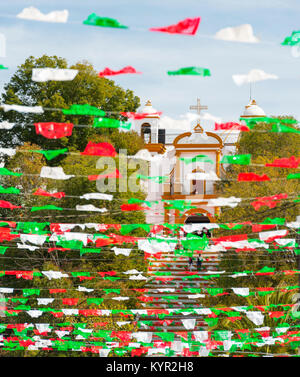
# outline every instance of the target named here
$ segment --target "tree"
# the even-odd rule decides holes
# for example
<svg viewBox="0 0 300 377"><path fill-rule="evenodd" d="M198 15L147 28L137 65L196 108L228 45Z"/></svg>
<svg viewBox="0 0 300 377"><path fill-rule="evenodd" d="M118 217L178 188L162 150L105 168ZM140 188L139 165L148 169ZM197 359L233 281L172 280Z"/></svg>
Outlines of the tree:
<svg viewBox="0 0 300 377"><path fill-rule="evenodd" d="M132 192L128 189L124 192L120 192L118 178L116 182L116 190L105 192L113 195L113 201L80 199L81 194L99 192L95 181L88 180L87 176L101 174L102 168L97 167L98 156L80 156L89 141L96 143L110 142L118 152L122 149L127 151L127 155L133 155L143 147L143 140L133 131L119 133L118 129L75 128L71 137L53 140L38 136L32 126L34 122L40 121L72 122L77 125L91 125L94 117L80 116L66 116L60 111L46 110L44 114L35 115L1 111L1 120L18 123L11 131L2 131L0 138L0 145L18 149L13 157L7 159L5 167L11 171L24 173L22 177L8 176L1 176L1 186L19 188L20 195L6 194L0 198L25 208L12 210L0 209L2 219L13 218L17 223L17 233L50 234L50 223L117 223L133 224L145 222L145 215L142 211L122 212L119 207L132 197L144 200L146 195L142 192ZM35 67L51 67L68 68L67 61L61 58L44 56L37 59L30 57L19 68L5 88L2 98L2 103L32 106L37 105L53 109L67 108L73 104L89 104L107 111L112 111L111 117L119 118L119 111L135 111L139 105L139 99L129 90L125 90L115 85L113 81L97 77L97 73L89 63L83 62L70 67L80 71L72 82L58 82L36 83L31 81L31 70ZM130 257L115 254L110 246L101 247L101 254L79 254L84 245L74 245L67 251L47 250L58 243L48 241L37 250L18 249L14 241L5 242L1 245L9 247L0 263L0 270L56 270L68 272L91 271L95 274L100 271L116 271L122 276L122 272L135 268L142 272L146 270L143 254L132 245L133 250ZM140 303L134 297L140 295L129 288L141 288L145 282L130 280L97 279L81 282L76 278L68 278L57 281L49 281L45 276L30 280L16 279L6 275L2 280L2 284L20 289L29 288L40 288L43 295L50 288L67 288L67 292L58 294L52 305L53 310L62 307L61 298L77 297L80 299L76 308L87 309L127 309L139 307ZM50 312L42 318L46 322L53 323L57 326L66 322L76 325L86 322L87 328L94 329L94 323L103 321L103 317L72 317L54 318ZM73 174L77 177L64 181L39 178L41 168L46 165L61 166L66 174ZM101 305L91 304L87 305L86 295L76 289L79 284L95 290L93 297L104 298ZM107 330L124 330L133 331L137 329L134 323L120 327L116 323L121 318L105 317ZM41 154L32 152L38 150L60 149L68 147L68 152L49 161ZM55 191L65 192L67 197L60 199L32 195L39 187L48 192ZM99 208L107 208L108 212L104 214L96 212L80 212L75 210L78 204L91 204ZM0 318L0 323L24 323L28 321L28 314L21 314L17 317ZM105 289L120 289L120 296L129 296L130 300L122 302L111 300L115 294L106 293ZM32 206L39 207L50 204L63 208L63 211L43 211L31 212ZM27 222L44 224L42 230L22 227ZM25 305L36 307L36 296L30 296ZM21 306L17 299L7 303L9 309ZM51 355L75 356L73 352L52 352ZM135 230L130 235L147 235L143 230ZM20 356L33 356L31 352L19 351ZM118 154L113 160L118 169L120 163ZM86 233L98 233L93 229L85 229ZM40 351L35 354L50 356L47 352ZM31 323L39 323L40 319L31 318ZM71 231L82 232L81 228L77 226ZM31 329L25 336L31 337L34 335ZM117 233L110 229L102 234ZM136 169L131 169L127 172L129 177ZM75 339L76 334L72 334L69 339ZM80 352L75 354L81 356L86 355ZM22 292L16 291L19 298ZM13 335L16 331L8 330ZM2 356L7 354L1 351Z"/></svg>
<svg viewBox="0 0 300 377"><path fill-rule="evenodd" d="M5 113L2 109L0 116L0 122L5 120L17 124L13 129L0 135L0 146L13 147L27 141L37 144L43 149L60 148L73 146L80 150L84 148L88 140L92 140L100 131L92 128L76 128L71 137L53 141L36 134L33 124L37 122L61 122L72 123L76 125L91 125L94 117L88 116L65 115L60 111L54 110L68 108L73 104L88 104L102 109L107 112L113 112L108 116L118 120L120 111L134 111L140 106L140 100L130 89L125 90L112 81L105 78L99 78L92 65L85 61L69 66L65 59L54 56L44 55L40 58L28 57L24 63L19 66L16 72L5 86L1 99L3 103L30 106L41 106L48 109L42 114L27 114L10 111ZM77 69L78 73L72 81L50 81L42 83L32 81L31 77L33 68L46 68L66 68ZM111 130L100 130L104 134L110 134Z"/></svg>

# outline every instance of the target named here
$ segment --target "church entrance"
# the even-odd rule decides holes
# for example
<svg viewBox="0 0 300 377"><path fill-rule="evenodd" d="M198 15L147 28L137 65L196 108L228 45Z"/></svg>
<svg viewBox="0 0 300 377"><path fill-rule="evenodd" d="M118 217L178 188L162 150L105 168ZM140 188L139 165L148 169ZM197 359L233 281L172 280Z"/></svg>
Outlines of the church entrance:
<svg viewBox="0 0 300 377"><path fill-rule="evenodd" d="M198 215L194 214L189 216L188 216L185 221L185 224L189 224L206 223L210 223L210 220L207 216L203 215Z"/></svg>

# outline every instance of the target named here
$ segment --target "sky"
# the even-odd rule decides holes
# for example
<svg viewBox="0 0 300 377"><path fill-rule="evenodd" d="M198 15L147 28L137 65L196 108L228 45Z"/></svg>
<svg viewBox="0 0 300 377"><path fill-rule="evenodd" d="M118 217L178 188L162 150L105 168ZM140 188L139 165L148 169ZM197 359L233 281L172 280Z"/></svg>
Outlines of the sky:
<svg viewBox="0 0 300 377"><path fill-rule="evenodd" d="M121 75L114 78L115 82L124 88L128 88L141 98L142 106L149 98L157 110L162 111L166 122L175 122L180 127L194 120L188 106L196 104L197 97L201 99L201 103L208 106L207 113L226 121L237 121L249 99L249 85L237 86L232 79L232 74L247 74L251 68L261 69L268 73L277 75L280 79L263 81L253 84L252 96L268 115L293 115L300 119L300 57L291 56L291 48L280 44L293 30L300 30L300 2L296 0L174 0L83 0L0 0L0 32L6 36L6 57L0 58L0 64L10 67L8 71L0 71L0 91L18 67L29 56L55 55L66 58L70 64L84 60L91 62L97 70L102 71L106 67L118 70L125 66L131 65L143 73L139 75ZM255 34L262 42L256 44L222 41L213 38L214 34L222 28L251 23ZM56 10L69 10L69 18L66 24L50 23L19 19L15 16L28 6L34 6L44 13ZM174 35L147 31L151 27L159 27L174 24L188 17L201 17L200 25L196 36ZM123 24L129 26L129 30L94 27L81 24L92 12L100 16L114 18ZM167 76L167 71L190 66L209 67L212 77L182 76Z"/></svg>

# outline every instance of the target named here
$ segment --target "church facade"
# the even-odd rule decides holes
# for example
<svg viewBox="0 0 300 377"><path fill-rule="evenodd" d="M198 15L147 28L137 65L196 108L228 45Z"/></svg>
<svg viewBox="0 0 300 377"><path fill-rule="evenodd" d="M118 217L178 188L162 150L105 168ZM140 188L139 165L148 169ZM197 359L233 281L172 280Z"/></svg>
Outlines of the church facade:
<svg viewBox="0 0 300 377"><path fill-rule="evenodd" d="M204 130L200 122L200 112L208 107L201 106L199 98L196 106L191 106L190 110L196 110L199 116L199 120L191 131L169 135L167 130L161 129L159 124L160 116L148 100L141 112L149 115L135 123L135 129L144 139L145 147L151 156L149 160L149 176L162 176L167 177L166 182L155 184L151 181L151 188L146 188L148 194L146 200L157 201L157 205L146 212L148 223L173 223L177 224L192 223L207 223L216 221L216 217L220 212L220 208L209 204L209 200L217 198L217 185L222 176L222 169L220 163L226 144L222 135ZM254 99L250 101L240 119L261 116L265 116L264 112L256 103ZM193 207L183 212L176 209L170 209L170 203L174 200L183 200Z"/></svg>

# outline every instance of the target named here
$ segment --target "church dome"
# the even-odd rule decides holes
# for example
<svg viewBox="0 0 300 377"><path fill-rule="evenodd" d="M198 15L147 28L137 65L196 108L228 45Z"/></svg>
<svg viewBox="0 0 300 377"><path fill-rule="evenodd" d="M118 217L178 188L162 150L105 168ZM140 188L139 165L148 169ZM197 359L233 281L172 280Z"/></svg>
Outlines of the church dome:
<svg viewBox="0 0 300 377"><path fill-rule="evenodd" d="M263 109L261 108L257 105L255 100L254 99L250 101L249 104L245 106L245 108L244 112L241 117L241 118L258 117L265 117L266 115Z"/></svg>
<svg viewBox="0 0 300 377"><path fill-rule="evenodd" d="M147 118L160 118L160 115L159 115L157 110L152 106L151 100L148 100L145 105L140 112L143 113L148 113L149 115L145 117ZM154 115L151 115L152 114Z"/></svg>

